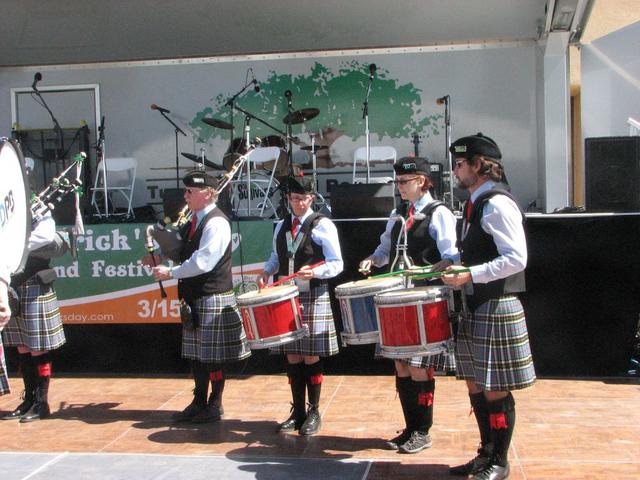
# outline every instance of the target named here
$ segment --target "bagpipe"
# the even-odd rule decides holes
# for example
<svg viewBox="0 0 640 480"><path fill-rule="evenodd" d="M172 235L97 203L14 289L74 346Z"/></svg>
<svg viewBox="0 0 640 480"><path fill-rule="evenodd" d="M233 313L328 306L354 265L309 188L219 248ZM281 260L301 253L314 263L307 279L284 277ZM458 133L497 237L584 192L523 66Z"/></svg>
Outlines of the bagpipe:
<svg viewBox="0 0 640 480"><path fill-rule="evenodd" d="M145 230L145 246L151 258L152 265L156 267L155 250L155 244L156 242L159 246L163 256L175 262L179 262L179 256L183 243L183 239L180 233L181 228L191 221L192 213L186 204L172 224L171 219L167 217L153 225L148 225ZM233 179L236 174L240 171L251 153L255 147L251 146L246 153L236 159L228 172L224 174L217 188L217 192L221 192L225 190ZM158 281L162 298L167 296L161 281Z"/></svg>

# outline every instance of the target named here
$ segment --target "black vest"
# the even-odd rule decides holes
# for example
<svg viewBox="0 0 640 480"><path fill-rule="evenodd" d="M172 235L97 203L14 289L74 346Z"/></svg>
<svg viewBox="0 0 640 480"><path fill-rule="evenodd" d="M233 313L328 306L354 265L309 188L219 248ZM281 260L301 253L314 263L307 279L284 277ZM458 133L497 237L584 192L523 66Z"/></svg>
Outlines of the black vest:
<svg viewBox="0 0 640 480"><path fill-rule="evenodd" d="M211 271L192 277L184 278L178 280L178 297L187 301L217 293L222 293L232 290L233 286L232 277L231 242L230 242L222 257ZM190 223L188 223L181 228L180 233L183 239L183 244L179 257L181 262L187 260L199 247L204 227L213 217L221 217L228 221L228 219L220 209L216 207L206 215L197 227L192 239L188 241L188 234L190 227Z"/></svg>
<svg viewBox="0 0 640 480"><path fill-rule="evenodd" d="M11 286L15 289L25 283L38 272L50 268L50 259L37 258L29 255L25 264L24 271L17 273L11 277Z"/></svg>
<svg viewBox="0 0 640 480"><path fill-rule="evenodd" d="M481 220L484 206L489 199L496 195L506 195L517 203L513 196L505 190L499 189L491 189L479 196L474 203L466 236L460 242L459 246L462 264L466 266L479 265L490 261L500 256L492 236L488 234L482 229ZM525 291L525 273L521 271L511 276L486 283L473 283L474 294L466 297L468 304L473 311L487 301L505 295ZM457 238L462 238L461 231ZM525 218L522 214L523 225Z"/></svg>
<svg viewBox="0 0 640 480"><path fill-rule="evenodd" d="M413 224L407 232L407 241L408 245L407 254L415 264L420 266L430 264L434 264L442 259L435 240L430 236L428 231L432 216L435 209L446 204L440 201L434 201L422 209L421 213L426 217L421 220L414 220ZM397 221L391 231L391 250L393 251L395 247L402 228L402 223ZM408 214L409 202L404 202L398 208L396 213L402 216L406 219Z"/></svg>
<svg viewBox="0 0 640 480"><path fill-rule="evenodd" d="M311 231L324 216L318 213L312 213L304 222L301 226L298 236L302 236L302 240L295 253L294 258L294 272L299 271L302 266L314 264L325 260L322 247L314 242L311 237ZM286 233L291 231L292 224L291 215L287 215L284 219L280 229L276 238L276 251L279 262L279 269L277 273L279 277L284 277L289 275L288 266L289 260L289 256L287 248ZM327 280L313 278L310 282L311 287L317 286Z"/></svg>

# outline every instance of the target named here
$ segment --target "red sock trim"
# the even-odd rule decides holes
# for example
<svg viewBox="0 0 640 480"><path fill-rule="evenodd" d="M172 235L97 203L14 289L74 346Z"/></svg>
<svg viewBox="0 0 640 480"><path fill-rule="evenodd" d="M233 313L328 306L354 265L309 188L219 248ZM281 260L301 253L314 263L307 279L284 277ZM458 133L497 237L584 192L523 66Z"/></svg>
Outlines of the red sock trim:
<svg viewBox="0 0 640 480"><path fill-rule="evenodd" d="M322 383L323 381L323 374L318 374L316 375L312 375L310 378L310 383L313 385L318 385Z"/></svg>
<svg viewBox="0 0 640 480"><path fill-rule="evenodd" d="M495 430L504 429L508 428L505 412L501 412L499 413L491 413L489 416L490 428Z"/></svg>
<svg viewBox="0 0 640 480"><path fill-rule="evenodd" d="M210 380L213 381L219 381L223 380L223 374L222 370L217 370L219 371L214 371L210 372Z"/></svg>
<svg viewBox="0 0 640 480"><path fill-rule="evenodd" d="M45 364L40 364L36 367L38 367L38 373L40 377L50 377L51 375L51 363L43 363Z"/></svg>
<svg viewBox="0 0 640 480"><path fill-rule="evenodd" d="M418 404L421 405L428 407L432 406L434 397L433 392L425 392L423 393L419 393L418 396Z"/></svg>

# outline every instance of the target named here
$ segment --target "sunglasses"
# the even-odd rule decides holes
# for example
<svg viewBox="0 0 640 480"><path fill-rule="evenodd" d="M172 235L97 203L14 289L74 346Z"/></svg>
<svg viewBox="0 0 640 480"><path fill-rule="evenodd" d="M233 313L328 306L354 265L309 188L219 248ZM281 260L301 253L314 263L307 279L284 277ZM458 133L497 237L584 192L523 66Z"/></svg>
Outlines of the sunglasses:
<svg viewBox="0 0 640 480"><path fill-rule="evenodd" d="M416 176L408 179L406 179L401 180L397 179L392 182L396 185L404 185L420 177Z"/></svg>

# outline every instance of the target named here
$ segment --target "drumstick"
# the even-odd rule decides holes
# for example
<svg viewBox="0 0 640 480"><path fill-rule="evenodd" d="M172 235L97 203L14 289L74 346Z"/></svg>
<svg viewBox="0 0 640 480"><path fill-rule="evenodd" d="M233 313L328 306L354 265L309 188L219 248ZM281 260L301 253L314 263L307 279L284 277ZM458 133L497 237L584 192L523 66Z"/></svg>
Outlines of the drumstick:
<svg viewBox="0 0 640 480"><path fill-rule="evenodd" d="M423 279L435 279L440 278L444 275L456 275L461 273L470 272L470 268L464 268L448 271L433 272L421 274L413 275L409 273L408 275L414 277L412 278L418 280Z"/></svg>
<svg viewBox="0 0 640 480"><path fill-rule="evenodd" d="M291 275L285 277L271 284L266 286L265 288L273 287L278 285L298 276L301 272L299 271ZM309 266L311 270L312 269L326 263L326 261L322 261L315 264Z"/></svg>

